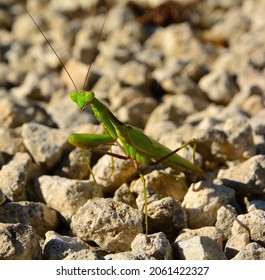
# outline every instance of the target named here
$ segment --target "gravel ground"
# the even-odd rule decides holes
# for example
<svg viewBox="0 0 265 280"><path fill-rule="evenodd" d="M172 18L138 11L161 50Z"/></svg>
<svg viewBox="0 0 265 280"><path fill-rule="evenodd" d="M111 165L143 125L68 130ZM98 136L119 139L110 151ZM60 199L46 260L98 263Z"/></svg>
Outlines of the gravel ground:
<svg viewBox="0 0 265 280"><path fill-rule="evenodd" d="M78 89L82 89L89 64L93 61L87 88L94 91L97 98L106 104L118 119L142 129L147 135L173 150L192 138L197 138L196 162L205 172L203 179L192 173L181 173L171 167L161 165L146 169L149 228L149 243L144 239L143 186L131 161L102 156L90 151L86 152L99 185L99 197L93 198L94 184L79 150L69 144L68 137L73 132L104 133L103 127L95 118L90 108L81 112L68 96L75 88L59 61L22 6L21 1L3 0L0 5L0 236L0 259L86 259L90 260L133 259L184 259L188 260L265 259L265 74L265 2L261 0L224 0L128 1L124 0L86 1L29 0L23 2L60 57ZM183 157L192 161L193 153L192 146L178 152ZM96 52L95 48L103 22L110 8Z"/></svg>

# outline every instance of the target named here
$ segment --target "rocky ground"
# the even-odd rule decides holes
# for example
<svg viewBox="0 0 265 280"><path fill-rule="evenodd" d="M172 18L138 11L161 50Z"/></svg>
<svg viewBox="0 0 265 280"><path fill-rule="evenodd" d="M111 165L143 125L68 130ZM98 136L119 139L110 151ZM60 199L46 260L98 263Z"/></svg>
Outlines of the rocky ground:
<svg viewBox="0 0 265 280"><path fill-rule="evenodd" d="M143 186L131 161L115 159L86 152L100 187L101 197L93 198L94 184L79 150L68 143L68 137L72 132L103 133L103 128L95 119L89 107L82 113L70 99L69 92L76 90L59 61L21 5L22 1L2 0L0 6L0 221L0 259L189 259L265 259L265 105L265 4L264 0L209 1L184 0L172 1L63 1L24 1L27 8L58 53L78 88L82 89L89 63L93 60L88 87L121 120L143 129L146 134L173 150L193 137L197 139L196 160L205 172L205 178L200 178L193 174L184 174L164 165L146 169L149 224L149 244L145 240L143 211ZM98 47L97 56L93 53L106 13L111 7ZM182 156L192 161L192 147L179 151Z"/></svg>

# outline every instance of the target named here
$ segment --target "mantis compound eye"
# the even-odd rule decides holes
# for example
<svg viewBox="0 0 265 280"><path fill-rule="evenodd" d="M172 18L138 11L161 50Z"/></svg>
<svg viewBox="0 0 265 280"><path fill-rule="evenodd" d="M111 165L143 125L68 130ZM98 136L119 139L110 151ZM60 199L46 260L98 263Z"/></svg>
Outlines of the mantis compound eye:
<svg viewBox="0 0 265 280"><path fill-rule="evenodd" d="M72 101L76 102L77 98L77 93L76 92L72 92L71 94L70 92L70 97Z"/></svg>
<svg viewBox="0 0 265 280"><path fill-rule="evenodd" d="M85 92L85 96L84 97L87 102L88 103L94 99L95 97L95 96L94 92Z"/></svg>

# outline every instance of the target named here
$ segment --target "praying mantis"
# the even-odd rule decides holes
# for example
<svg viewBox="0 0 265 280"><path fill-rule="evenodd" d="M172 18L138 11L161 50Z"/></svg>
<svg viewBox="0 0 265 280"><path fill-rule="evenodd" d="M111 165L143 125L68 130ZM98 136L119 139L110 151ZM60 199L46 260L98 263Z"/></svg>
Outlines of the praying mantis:
<svg viewBox="0 0 265 280"><path fill-rule="evenodd" d="M84 110L88 106L90 106L96 118L104 127L106 133L100 134L82 134L74 133L69 136L68 140L74 147L79 147L92 177L95 183L95 194L96 192L97 182L90 165L85 155L84 150L91 150L99 153L104 154L124 160L131 160L139 175L143 185L144 203L145 225L146 240L148 243L148 219L147 196L147 187L145 178L142 170L147 166L161 164L172 167L178 171L187 172L193 172L200 176L203 176L203 171L199 166L195 164L196 139L192 139L186 142L175 150L171 150L157 141L143 133L143 131L131 125L124 123L117 119L107 106L97 99L94 92L90 91L78 91L78 90L70 74L67 70L63 63L51 44L26 8L24 8L51 48L69 77L76 91L70 92L70 97L77 105L80 110ZM178 151L189 145L193 145L193 163L177 154ZM101 146L118 146L121 150L122 154L112 153L111 148L108 152ZM83 88L86 86L91 66L90 63ZM100 33L96 46L96 48L107 17L106 16L103 24Z"/></svg>

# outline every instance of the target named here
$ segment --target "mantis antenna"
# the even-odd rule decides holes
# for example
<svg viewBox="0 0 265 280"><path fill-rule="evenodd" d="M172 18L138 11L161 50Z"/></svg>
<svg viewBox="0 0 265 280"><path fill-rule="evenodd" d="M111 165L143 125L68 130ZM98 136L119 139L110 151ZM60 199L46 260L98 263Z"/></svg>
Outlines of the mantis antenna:
<svg viewBox="0 0 265 280"><path fill-rule="evenodd" d="M96 55L96 53L98 46L103 30L108 14L108 10L105 16L103 24L102 24L101 28L96 44L95 48L94 48L92 57L93 59ZM85 91L85 89L88 84L90 71L91 71L92 63L90 63L85 79L83 86L83 90Z"/></svg>
<svg viewBox="0 0 265 280"><path fill-rule="evenodd" d="M49 41L45 34L44 33L38 25L25 6L23 6L25 10L29 16L40 32L44 38L45 40L48 44L58 59L61 65L67 74L71 81L76 91L78 91L77 87L72 78L70 74L65 66L63 62L52 45Z"/></svg>
<svg viewBox="0 0 265 280"><path fill-rule="evenodd" d="M78 92L77 86L76 85L69 72L65 66L62 60L50 42L44 33L31 15L25 6L23 4L23 7L31 19L42 35L45 40L56 56L62 67L65 71L72 83L74 87L76 92ZM102 26L97 40L96 45L93 51L93 55L92 58L95 57L97 48L104 28L108 13L108 11L105 16L104 21ZM89 74L91 69L92 63L90 63L86 76L83 87L83 89L84 91L87 84L88 84L89 78Z"/></svg>

